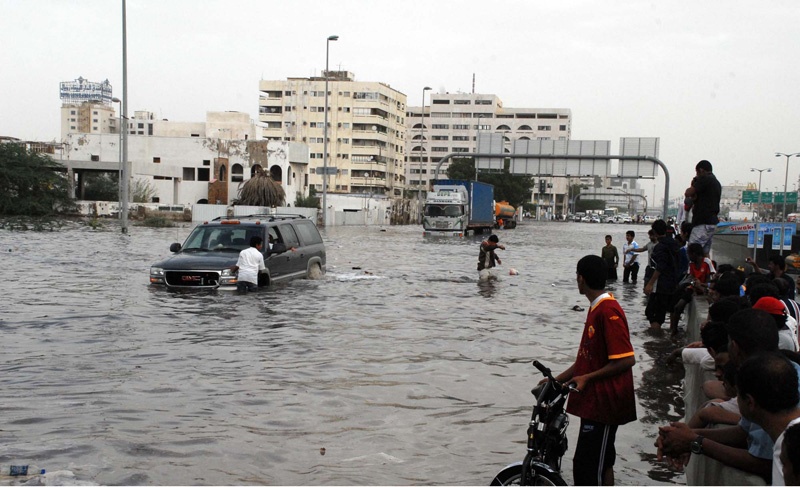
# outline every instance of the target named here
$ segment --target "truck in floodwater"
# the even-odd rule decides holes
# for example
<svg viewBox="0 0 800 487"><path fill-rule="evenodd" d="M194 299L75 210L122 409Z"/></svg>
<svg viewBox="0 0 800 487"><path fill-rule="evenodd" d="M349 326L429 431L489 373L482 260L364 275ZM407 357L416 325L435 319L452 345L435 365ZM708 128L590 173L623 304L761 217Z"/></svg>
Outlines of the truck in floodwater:
<svg viewBox="0 0 800 487"><path fill-rule="evenodd" d="M464 236L470 231L477 234L492 229L495 223L494 185L474 181L456 180L436 180L432 191L428 193L423 212L422 222L425 236Z"/></svg>

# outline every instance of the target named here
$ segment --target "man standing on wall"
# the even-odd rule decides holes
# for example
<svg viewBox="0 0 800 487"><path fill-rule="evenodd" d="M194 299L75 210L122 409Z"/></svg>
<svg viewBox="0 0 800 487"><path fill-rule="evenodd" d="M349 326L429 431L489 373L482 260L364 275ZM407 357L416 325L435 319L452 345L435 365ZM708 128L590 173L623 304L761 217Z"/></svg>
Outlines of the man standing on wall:
<svg viewBox="0 0 800 487"><path fill-rule="evenodd" d="M696 166L696 176L693 180L691 185L684 194L693 201L692 208L692 228L688 243L697 243L702 244L705 256L709 257L714 232L719 221L718 215L720 210L721 185L713 173L712 164L706 160L700 160Z"/></svg>

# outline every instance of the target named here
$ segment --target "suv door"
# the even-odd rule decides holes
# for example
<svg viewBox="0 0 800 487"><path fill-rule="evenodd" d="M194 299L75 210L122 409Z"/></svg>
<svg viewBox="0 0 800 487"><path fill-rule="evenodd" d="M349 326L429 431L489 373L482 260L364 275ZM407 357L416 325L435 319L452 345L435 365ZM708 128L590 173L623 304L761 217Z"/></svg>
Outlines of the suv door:
<svg viewBox="0 0 800 487"><path fill-rule="evenodd" d="M288 250L279 256L285 260L287 268L287 273L292 275L305 274L306 270L306 264L299 239L291 223L282 223L278 225L279 241L285 245L287 249L295 248L295 251Z"/></svg>

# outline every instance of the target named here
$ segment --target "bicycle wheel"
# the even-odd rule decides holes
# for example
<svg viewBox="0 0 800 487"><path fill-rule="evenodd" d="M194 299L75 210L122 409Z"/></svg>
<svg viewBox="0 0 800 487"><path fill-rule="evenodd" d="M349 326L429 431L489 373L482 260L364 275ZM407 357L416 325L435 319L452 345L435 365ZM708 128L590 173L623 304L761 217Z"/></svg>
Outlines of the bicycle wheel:
<svg viewBox="0 0 800 487"><path fill-rule="evenodd" d="M533 482L528 485L539 486L566 486L567 484L558 473L549 470L539 465L532 465ZM522 467L519 463L507 467L497 474L490 485L495 486L521 485L520 482L522 474Z"/></svg>

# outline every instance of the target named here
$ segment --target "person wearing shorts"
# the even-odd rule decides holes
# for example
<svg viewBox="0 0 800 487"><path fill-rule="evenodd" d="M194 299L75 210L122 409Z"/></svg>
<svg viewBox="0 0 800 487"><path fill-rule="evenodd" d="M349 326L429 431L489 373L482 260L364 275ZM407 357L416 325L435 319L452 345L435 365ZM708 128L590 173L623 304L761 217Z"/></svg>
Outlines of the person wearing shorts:
<svg viewBox="0 0 800 487"><path fill-rule="evenodd" d="M604 290L607 274L602 257L589 254L578 261L576 277L579 292L589 300L590 307L575 361L569 368L556 377L558 382L575 385L579 392L570 393L566 411L582 419L573 462L574 485L614 485L614 468L616 453L614 443L618 426L635 420L636 416L632 369L635 362L626 316L618 302Z"/></svg>
<svg viewBox="0 0 800 487"><path fill-rule="evenodd" d="M700 160L696 166L696 176L693 180L691 187L686 190L685 194L693 200L692 211L692 228L688 243L698 243L702 245L706 258L710 253L713 236L719 221L718 215L720 210L721 185L713 173L712 164L706 160Z"/></svg>

